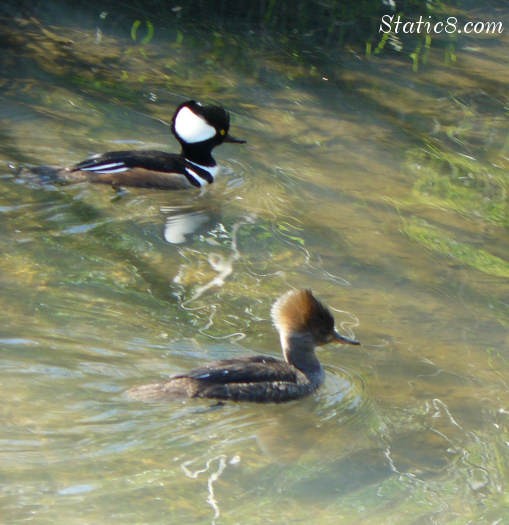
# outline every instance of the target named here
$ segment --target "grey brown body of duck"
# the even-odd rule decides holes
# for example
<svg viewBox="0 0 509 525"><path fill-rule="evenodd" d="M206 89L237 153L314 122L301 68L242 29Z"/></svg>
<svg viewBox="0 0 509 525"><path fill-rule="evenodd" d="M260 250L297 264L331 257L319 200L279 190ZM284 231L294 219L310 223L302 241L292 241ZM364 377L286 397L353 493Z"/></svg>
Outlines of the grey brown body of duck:
<svg viewBox="0 0 509 525"><path fill-rule="evenodd" d="M284 360L262 355L244 357L213 362L180 375L172 377L168 381L134 387L128 391L128 396L132 399L149 401L180 397L259 402L284 402L304 397L316 390L323 383L325 375L322 367L315 353L315 347L334 342L358 345L359 343L340 334L334 329L334 319L329 310L315 298L310 290L291 290L279 298L274 304L271 312L274 325L279 332Z"/></svg>

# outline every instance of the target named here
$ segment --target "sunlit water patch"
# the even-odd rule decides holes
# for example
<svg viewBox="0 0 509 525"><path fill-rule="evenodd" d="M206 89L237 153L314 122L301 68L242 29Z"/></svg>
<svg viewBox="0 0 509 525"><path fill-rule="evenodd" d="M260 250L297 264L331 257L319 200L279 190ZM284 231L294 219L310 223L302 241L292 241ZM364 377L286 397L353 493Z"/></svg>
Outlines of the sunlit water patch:
<svg viewBox="0 0 509 525"><path fill-rule="evenodd" d="M79 30L11 18L2 28L5 61L1 104L0 187L1 382L8 400L2 408L3 519L8 522L168 523L168 515L174 522L277 523L504 523L507 517L507 245L507 138L504 91L506 39L457 40L457 63L446 64L442 47L434 48L417 74L399 56L370 57L348 54L325 65L327 75L318 74L311 58L245 49L238 34L234 45L220 46L221 39L191 39L189 33L144 44L102 33L80 19ZM269 315L271 303L289 287L311 287L333 310L337 326L362 341L357 349L328 347L318 354L327 371L324 387L308 398L277 406L228 403L219 408L200 400L165 404L132 403L123 394L131 386L161 380L209 361L254 352L281 355ZM94 153L125 148L178 150L166 124L177 104L191 97L219 102L232 111L232 131L248 140L246 147L220 146L216 157L229 170L206 192L169 193L132 189L119 193L105 186L41 184L18 171L19 165L72 164Z"/></svg>

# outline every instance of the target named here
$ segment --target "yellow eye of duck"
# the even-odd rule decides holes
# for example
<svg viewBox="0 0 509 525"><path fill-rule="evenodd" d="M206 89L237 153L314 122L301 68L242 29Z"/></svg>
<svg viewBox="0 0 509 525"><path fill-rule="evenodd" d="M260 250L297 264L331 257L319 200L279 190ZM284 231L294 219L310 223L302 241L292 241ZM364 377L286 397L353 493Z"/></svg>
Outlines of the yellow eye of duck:
<svg viewBox="0 0 509 525"><path fill-rule="evenodd" d="M227 132L223 129L221 129L219 133L220 133L221 136L224 136L226 133Z"/></svg>

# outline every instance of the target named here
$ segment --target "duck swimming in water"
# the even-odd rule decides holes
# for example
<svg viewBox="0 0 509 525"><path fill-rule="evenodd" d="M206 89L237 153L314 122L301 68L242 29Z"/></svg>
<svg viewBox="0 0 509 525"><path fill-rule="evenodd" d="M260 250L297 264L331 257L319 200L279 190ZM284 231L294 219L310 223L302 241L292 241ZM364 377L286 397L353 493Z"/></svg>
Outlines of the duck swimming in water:
<svg viewBox="0 0 509 525"><path fill-rule="evenodd" d="M224 400L279 403L296 399L309 395L323 383L325 374L322 367L315 354L315 347L334 342L356 345L361 343L341 335L335 330L334 319L328 308L315 298L310 290L290 290L278 299L272 307L271 314L274 325L279 332L284 361L268 356L261 355L216 361L187 373L175 376L164 382L134 387L127 392L130 399L145 400L159 400L167 398L208 398Z"/></svg>
<svg viewBox="0 0 509 525"><path fill-rule="evenodd" d="M132 186L170 190L197 188L213 183L220 169L211 153L213 148L225 142L246 143L229 135L230 117L228 112L220 106L204 105L192 99L179 105L172 118L171 130L181 146L181 154L175 154L153 150L126 150L109 152L92 157L67 168L57 168L46 166L30 169L34 173L49 179L65 182L76 182L87 181L118 186Z"/></svg>

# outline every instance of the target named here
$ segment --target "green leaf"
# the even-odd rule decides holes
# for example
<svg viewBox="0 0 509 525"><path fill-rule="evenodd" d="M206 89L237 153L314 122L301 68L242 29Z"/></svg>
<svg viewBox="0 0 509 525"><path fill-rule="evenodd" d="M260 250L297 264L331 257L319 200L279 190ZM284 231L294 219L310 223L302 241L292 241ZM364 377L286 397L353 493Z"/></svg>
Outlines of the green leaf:
<svg viewBox="0 0 509 525"><path fill-rule="evenodd" d="M136 20L133 24L131 28L131 37L133 41L136 41L136 34L138 29L141 24L141 22L140 20Z"/></svg>
<svg viewBox="0 0 509 525"><path fill-rule="evenodd" d="M147 34L143 39L141 42L143 44L147 44L150 42L153 37L154 33L154 28L153 24L149 21L147 19L146 23L147 27Z"/></svg>

